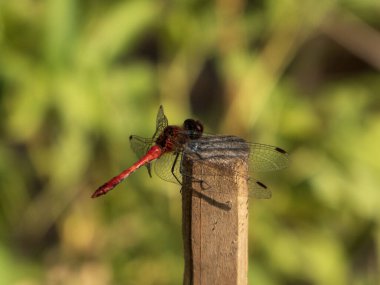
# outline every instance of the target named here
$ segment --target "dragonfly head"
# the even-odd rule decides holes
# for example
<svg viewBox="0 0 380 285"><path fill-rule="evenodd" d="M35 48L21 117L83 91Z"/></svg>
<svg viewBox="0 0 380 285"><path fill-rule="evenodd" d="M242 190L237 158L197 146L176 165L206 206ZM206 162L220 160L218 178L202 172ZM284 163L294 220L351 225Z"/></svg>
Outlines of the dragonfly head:
<svg viewBox="0 0 380 285"><path fill-rule="evenodd" d="M189 137L192 139L197 139L201 137L203 132L203 125L198 121L191 119L186 119L183 124L183 128L187 131L189 132Z"/></svg>

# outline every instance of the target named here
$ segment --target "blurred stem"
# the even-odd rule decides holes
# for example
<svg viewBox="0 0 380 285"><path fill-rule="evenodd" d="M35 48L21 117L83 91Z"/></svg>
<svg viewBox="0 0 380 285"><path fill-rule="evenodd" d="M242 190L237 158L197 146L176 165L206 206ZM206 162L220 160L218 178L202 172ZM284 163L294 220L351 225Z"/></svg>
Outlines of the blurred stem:
<svg viewBox="0 0 380 285"><path fill-rule="evenodd" d="M340 12L332 14L325 23L321 26L321 30L333 40L364 61L371 66L380 71L380 54L379 50L380 44L380 33L356 16L348 11L340 11Z"/></svg>
<svg viewBox="0 0 380 285"><path fill-rule="evenodd" d="M298 48L305 38L306 34L294 27L290 27L283 29L279 29L272 34L258 57L251 57L252 62L239 82L232 83L233 88L229 89L231 98L227 115L222 125L223 128L236 130L236 126L243 126L252 125L258 117L272 90L281 76L281 74L293 57ZM250 118L244 118L240 116L243 114L250 114Z"/></svg>

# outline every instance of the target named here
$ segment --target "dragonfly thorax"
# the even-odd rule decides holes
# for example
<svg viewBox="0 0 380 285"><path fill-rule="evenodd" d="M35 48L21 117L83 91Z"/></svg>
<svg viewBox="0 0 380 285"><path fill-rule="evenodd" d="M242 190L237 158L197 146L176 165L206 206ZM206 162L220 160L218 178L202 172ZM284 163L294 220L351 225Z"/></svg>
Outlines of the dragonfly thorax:
<svg viewBox="0 0 380 285"><path fill-rule="evenodd" d="M164 151L173 151L177 150L182 149L184 144L189 140L189 136L184 132L183 132L181 128L177 126L167 126L161 134L155 141L156 145L160 146Z"/></svg>

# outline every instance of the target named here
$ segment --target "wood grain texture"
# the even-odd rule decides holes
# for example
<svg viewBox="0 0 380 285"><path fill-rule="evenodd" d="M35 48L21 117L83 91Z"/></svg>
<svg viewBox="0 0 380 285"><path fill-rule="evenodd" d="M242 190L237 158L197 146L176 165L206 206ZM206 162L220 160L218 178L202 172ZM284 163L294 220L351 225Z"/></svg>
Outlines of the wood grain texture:
<svg viewBox="0 0 380 285"><path fill-rule="evenodd" d="M244 285L248 284L247 274L248 268L248 189L246 175L238 176L234 175L235 172L246 174L248 168L247 164L248 150L241 149L226 156L222 148L216 146L212 138L207 138L201 143L211 144L211 148L205 148L207 153L201 153L201 157L207 157L207 159L202 159L189 153L185 154L182 167L186 168L186 173L192 172L193 176L183 176L182 200L183 204L183 234L185 257L184 285L190 285L201 284L205 285L209 284Z"/></svg>

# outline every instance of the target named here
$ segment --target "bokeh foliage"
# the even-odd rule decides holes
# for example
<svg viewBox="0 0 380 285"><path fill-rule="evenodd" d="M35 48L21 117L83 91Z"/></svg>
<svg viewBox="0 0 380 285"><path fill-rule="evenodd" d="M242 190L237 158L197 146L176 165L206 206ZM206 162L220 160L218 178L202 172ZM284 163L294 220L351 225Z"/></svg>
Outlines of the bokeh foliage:
<svg viewBox="0 0 380 285"><path fill-rule="evenodd" d="M135 158L129 147L128 136L133 133L149 137L153 132L156 109L163 104L170 123L181 123L186 117L195 117L204 121L207 132L239 135L251 141L279 145L291 153L291 167L280 173L266 176L264 181L273 189L273 198L267 201L254 200L250 204L250 284L380 284L380 266L380 111L380 32L380 5L378 0L236 1L150 1L0 0L0 284L181 284L183 269L181 226L181 198L178 186L165 183L141 170L104 198L93 200L88 197L99 185L132 163Z"/></svg>

